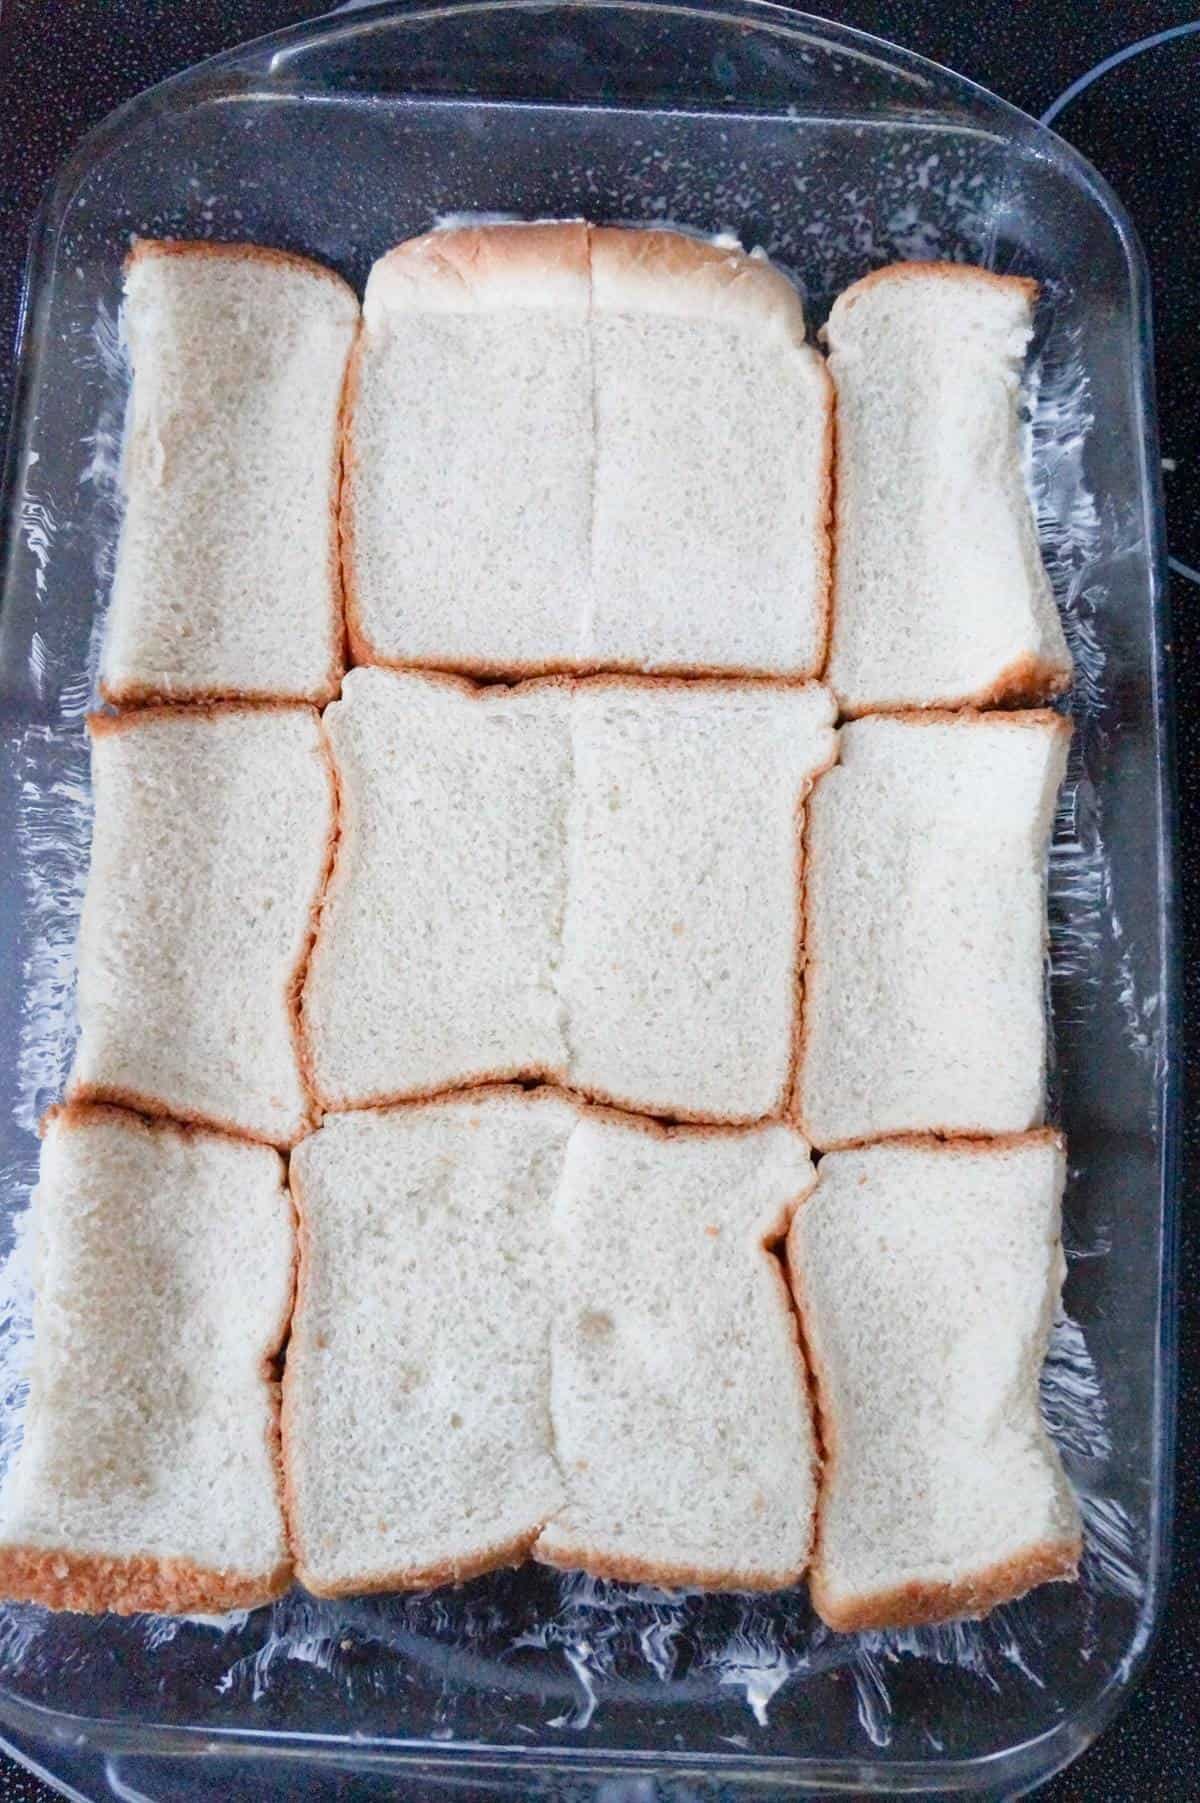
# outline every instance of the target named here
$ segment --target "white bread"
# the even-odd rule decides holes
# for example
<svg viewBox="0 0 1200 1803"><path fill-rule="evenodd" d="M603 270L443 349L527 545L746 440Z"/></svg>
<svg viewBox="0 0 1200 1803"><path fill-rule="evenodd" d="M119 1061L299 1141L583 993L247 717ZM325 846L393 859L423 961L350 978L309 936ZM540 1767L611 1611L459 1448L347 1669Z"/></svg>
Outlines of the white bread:
<svg viewBox="0 0 1200 1803"><path fill-rule="evenodd" d="M804 343L803 308L794 290L764 259L671 232L604 230L563 222L444 230L399 245L373 266L366 290L363 334L351 381L343 519L350 640L356 660L505 676L611 669L815 675L825 655L833 393L821 357Z"/></svg>
<svg viewBox="0 0 1200 1803"><path fill-rule="evenodd" d="M284 1383L283 1436L288 1521L300 1579L316 1595L434 1586L519 1560L561 1498L549 1417L550 1203L575 1111L562 1097L502 1089L412 1108L333 1116L291 1156L291 1182L300 1218L301 1273Z"/></svg>
<svg viewBox="0 0 1200 1803"><path fill-rule="evenodd" d="M572 664L578 629L574 616L588 572L593 448L586 228L579 223L443 231L399 245L372 267L365 292L363 334L351 381L342 521L347 575L347 621L355 661L437 666L478 674L528 673Z"/></svg>
<svg viewBox="0 0 1200 1803"><path fill-rule="evenodd" d="M791 1090L796 1032L803 802L814 777L834 756L832 697L818 686L632 683L613 680L579 684L572 711L574 782L568 824L570 862L559 983L566 1010L570 1082L584 1093L641 1111L702 1120L750 1121L783 1110Z"/></svg>
<svg viewBox="0 0 1200 1803"><path fill-rule="evenodd" d="M746 672L801 678L819 674L827 648L833 396L824 360L806 341L802 303L788 281L764 259L671 232L594 229L591 234L593 384L596 422L591 616L580 642L580 663L595 668L633 667L647 671Z"/></svg>
<svg viewBox="0 0 1200 1803"><path fill-rule="evenodd" d="M765 1245L783 1236L795 1203L811 1189L814 1175L805 1142L783 1125L735 1133L685 1127L668 1131L617 1114L583 1114L571 1137L554 1206L555 1305L552 1320L552 1415L566 1499L533 1547L537 1559L631 1581L730 1589L771 1589L796 1583L808 1562L815 1491L815 1452L803 1366L780 1263Z"/></svg>
<svg viewBox="0 0 1200 1803"><path fill-rule="evenodd" d="M1040 556L1019 445L1018 407L1022 362L1031 333L1036 284L958 265L897 264L876 272L847 290L833 306L824 334L837 396L837 543L832 642L827 676L846 714L907 707L1009 704L1043 700L1070 684L1071 660Z"/></svg>
<svg viewBox="0 0 1200 1803"><path fill-rule="evenodd" d="M345 370L360 311L354 293L331 271L297 256L252 245L141 241L127 260L122 321L134 372L123 467L126 502L101 674L101 690L109 701L192 700L230 696L324 700L336 692L343 665L340 574L336 519L340 466L340 411Z"/></svg>
<svg viewBox="0 0 1200 1803"><path fill-rule="evenodd" d="M294 1239L282 1161L274 1150L105 1108L74 1108L52 1114L46 1126L35 1212L38 1254L30 1395L23 1442L0 1506L0 1595L80 1611L216 1611L254 1606L286 1590L291 1574L279 1493L277 1395L272 1366L286 1329L292 1295Z"/></svg>
<svg viewBox="0 0 1200 1803"><path fill-rule="evenodd" d="M95 814L90 868L79 937L78 1011L81 1031L70 1091L74 1099L108 1101L224 1128L284 1146L305 1132L311 1112L298 1055L295 1004L335 830L335 788L318 715L309 707L234 705L195 709L157 708L91 719Z"/></svg>
<svg viewBox="0 0 1200 1803"><path fill-rule="evenodd" d="M809 804L803 1024L796 1111L807 1137L820 1148L925 1129L954 1135L1017 1132L1041 1124L1048 1040L1044 1001L1045 889L1047 850L1071 726L1057 713L927 714L863 719L840 730L840 763L821 780Z"/></svg>
<svg viewBox="0 0 1200 1803"><path fill-rule="evenodd" d="M361 668L351 671L325 719L340 777L340 841L303 999L302 1015L314 1090L328 1109L413 1097L486 1077L562 1075L566 1058L554 973L565 880L564 836L570 777L569 691L552 682L515 689L475 690L456 680Z"/></svg>
<svg viewBox="0 0 1200 1803"><path fill-rule="evenodd" d="M925 1139L828 1154L820 1161L816 1191L795 1215L788 1242L789 1269L817 1391L824 1456L816 1548L810 1580L813 1603L827 1624L842 1631L919 1624L978 1614L1047 1580L1074 1577L1080 1553L1080 1513L1039 1413L1039 1375L1065 1271L1059 1235L1064 1156L1056 1135L1044 1131L1011 1141L950 1146Z"/></svg>

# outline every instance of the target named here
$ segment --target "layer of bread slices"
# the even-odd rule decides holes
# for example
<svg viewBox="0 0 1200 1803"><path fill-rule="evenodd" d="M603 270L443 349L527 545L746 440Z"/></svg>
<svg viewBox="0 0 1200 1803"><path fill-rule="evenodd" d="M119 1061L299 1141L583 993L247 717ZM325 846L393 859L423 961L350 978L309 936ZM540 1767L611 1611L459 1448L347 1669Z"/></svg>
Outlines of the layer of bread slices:
<svg viewBox="0 0 1200 1803"><path fill-rule="evenodd" d="M564 839L570 777L569 691L555 682L479 690L453 679L360 668L347 674L342 699L327 710L324 720L338 768L341 806L339 846L303 998L303 1020L314 1091L328 1109L407 1098L490 1077L561 1075L567 1061L554 975L565 880Z"/></svg>
<svg viewBox="0 0 1200 1803"><path fill-rule="evenodd" d="M815 1491L815 1454L804 1370L780 1265L767 1245L785 1233L793 1208L814 1182L808 1148L796 1133L779 1125L737 1133L695 1128L663 1129L613 1113L583 1113L570 1138L553 1212L555 1299L552 1319L551 1396L555 1443L567 1499L544 1528L533 1550L541 1561L626 1580L727 1589L771 1589L796 1583L808 1562Z"/></svg>
<svg viewBox="0 0 1200 1803"><path fill-rule="evenodd" d="M824 1460L810 1593L827 1624L842 1631L926 1623L980 1614L1044 1581L1074 1577L1080 1553L1080 1512L1039 1413L1039 1375L1065 1271L1059 1236L1064 1157L1058 1137L1045 1131L1014 1140L950 1145L929 1140L870 1146L824 1156L815 1193L796 1213L788 1240L788 1264L817 1391Z"/></svg>
<svg viewBox="0 0 1200 1803"><path fill-rule="evenodd" d="M611 669L816 675L824 658L828 591L832 392L822 359L806 342L802 304L788 282L762 258L669 231L597 230L577 222L444 229L398 246L373 266L364 301L364 330L351 381L343 523L350 635L356 660L496 676Z"/></svg>
<svg viewBox="0 0 1200 1803"><path fill-rule="evenodd" d="M1011 704L1043 700L1069 685L1072 665L1040 555L1022 461L1018 413L1022 365L1032 329L1036 284L958 265L896 264L851 286L836 302L824 331L837 398L837 544L832 641L827 676L846 714L910 707Z"/></svg>
<svg viewBox="0 0 1200 1803"><path fill-rule="evenodd" d="M291 1155L291 1181L300 1219L300 1279L284 1384L283 1435L289 1528L299 1576L310 1591L325 1595L431 1586L520 1560L561 1498L548 1405L551 1289L550 1209L575 1111L567 1101L550 1093L500 1089L410 1108L332 1116Z"/></svg>
<svg viewBox="0 0 1200 1803"><path fill-rule="evenodd" d="M343 518L350 639L355 661L443 667L478 674L506 674L569 667L577 644L576 608L588 573L593 447L587 234L582 223L475 228L438 232L399 245L373 265L364 297L364 329L351 383Z"/></svg>
<svg viewBox="0 0 1200 1803"><path fill-rule="evenodd" d="M579 663L595 668L632 667L647 671L746 672L805 678L820 673L826 650L832 457L832 389L823 358L806 342L802 302L788 280L762 257L748 257L733 244L704 242L675 232L598 229L591 231L592 342L595 425L591 612L580 638Z"/></svg>
<svg viewBox="0 0 1200 1803"><path fill-rule="evenodd" d="M21 1448L0 1504L0 1595L79 1611L216 1611L259 1604L286 1589L291 1573L280 1500L275 1359L286 1329L292 1297L294 1240L282 1161L275 1150L106 1108L72 1108L52 1114L46 1126L36 1203L37 1273L29 1405Z"/></svg>
<svg viewBox="0 0 1200 1803"><path fill-rule="evenodd" d="M637 1110L699 1120L749 1121L783 1111L792 1079L798 1008L797 991L803 805L812 780L834 757L832 697L818 686L600 681L579 684L572 709L574 779L568 822L569 873L558 983L566 1011L570 1082L583 1092Z"/></svg>
<svg viewBox="0 0 1200 1803"><path fill-rule="evenodd" d="M324 701L335 692L344 665L338 527L342 385L360 313L355 295L332 271L299 257L253 245L141 241L127 260L122 321L134 375L122 466L126 499L101 676L102 693L114 703L254 696Z"/></svg>
<svg viewBox="0 0 1200 1803"><path fill-rule="evenodd" d="M296 1028L296 994L311 941L335 826L334 782L319 718L310 707L233 705L202 708L154 708L91 720L95 811L90 868L79 937L78 1005L80 1034L70 1092L78 1100L103 1100L224 1128L284 1146L305 1132L312 1109L301 1071Z"/></svg>
<svg viewBox="0 0 1200 1803"><path fill-rule="evenodd" d="M1044 995L1046 854L1070 736L1070 722L1053 712L879 715L842 728L838 764L820 781L808 808L803 1027L797 1086L797 1115L813 1145L824 1148L902 1133L982 1134L1024 1131L1043 1119L1048 1036Z"/></svg>

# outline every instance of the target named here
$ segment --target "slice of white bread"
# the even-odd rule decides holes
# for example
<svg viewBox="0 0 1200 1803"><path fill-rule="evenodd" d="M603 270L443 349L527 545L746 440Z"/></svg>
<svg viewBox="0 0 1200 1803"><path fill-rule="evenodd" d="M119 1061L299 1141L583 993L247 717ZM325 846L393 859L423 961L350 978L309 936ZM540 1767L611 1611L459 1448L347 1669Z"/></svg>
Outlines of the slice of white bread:
<svg viewBox="0 0 1200 1803"><path fill-rule="evenodd" d="M796 1213L787 1243L791 1279L817 1389L824 1460L811 1588L814 1605L831 1628L846 1631L927 1623L982 1613L1044 1581L1074 1577L1082 1543L1078 1507L1040 1416L1039 1375L1065 1271L1059 1235L1064 1156L1058 1137L1045 1131L1013 1140L950 1145L924 1139L827 1154L820 1162L816 1192Z"/></svg>
<svg viewBox="0 0 1200 1803"><path fill-rule="evenodd" d="M373 265L364 297L364 329L351 380L342 517L350 642L355 661L441 667L478 674L525 674L572 664L588 572L593 448L587 231L581 223L450 229L401 244Z"/></svg>
<svg viewBox="0 0 1200 1803"><path fill-rule="evenodd" d="M814 1173L804 1140L783 1125L732 1133L694 1127L668 1130L602 1111L583 1114L570 1139L554 1210L555 1301L552 1319L552 1414L567 1501L545 1527L533 1550L541 1561L626 1580L727 1589L773 1589L797 1582L808 1562L815 1491L815 1452L804 1370L781 1266L767 1246L785 1234L793 1207L812 1187Z"/></svg>
<svg viewBox="0 0 1200 1803"><path fill-rule="evenodd" d="M300 257L254 245L141 241L127 259L122 320L134 372L122 469L126 498L101 675L101 692L113 703L210 699L228 696L325 700L335 693L343 665L340 565L337 536L342 391L359 312L356 296L332 271Z"/></svg>
<svg viewBox="0 0 1200 1803"><path fill-rule="evenodd" d="M301 1581L317 1595L428 1587L520 1560L561 1498L548 1404L551 1313L550 1207L576 1111L559 1095L500 1089L418 1107L333 1116L291 1155L291 1183L300 1219L300 1278L284 1382L283 1442L289 1532Z"/></svg>
<svg viewBox="0 0 1200 1803"><path fill-rule="evenodd" d="M796 1114L813 1145L824 1148L906 1132L981 1134L1024 1131L1043 1119L1048 1036L1044 1002L1045 888L1048 844L1071 731L1069 721L1051 711L873 716L841 729L839 763L821 780L809 804L803 1017Z"/></svg>
<svg viewBox="0 0 1200 1803"><path fill-rule="evenodd" d="M0 1506L0 1596L79 1611L217 1611L255 1606L286 1590L291 1572L280 1501L275 1360L285 1333L293 1294L294 1236L282 1161L275 1150L106 1108L71 1107L47 1119L35 1209L37 1272L29 1404L22 1444Z"/></svg>
<svg viewBox="0 0 1200 1803"><path fill-rule="evenodd" d="M636 1110L698 1120L749 1121L784 1110L793 1080L798 1018L802 804L815 775L833 761L833 698L817 685L595 681L578 685L572 711L574 782L568 821L570 867L558 983L566 1008L570 1082L584 1093Z"/></svg>
<svg viewBox="0 0 1200 1803"><path fill-rule="evenodd" d="M81 1030L70 1091L72 1099L109 1101L231 1130L278 1145L289 1145L307 1129L311 1110L299 1058L296 1004L335 828L334 780L318 714L308 706L234 704L199 708L153 708L91 719L95 811L90 868L79 936L78 1009Z"/></svg>
<svg viewBox="0 0 1200 1803"><path fill-rule="evenodd" d="M824 663L827 630L833 427L832 388L823 358L806 343L802 300L785 277L762 257L748 257L733 243L704 241L674 232L594 229L591 234L593 384L596 423L591 618L580 640L580 662L592 667L714 673L738 671L794 677L816 676Z"/></svg>
<svg viewBox="0 0 1200 1803"><path fill-rule="evenodd" d="M630 669L816 675L824 658L828 596L832 391L822 358L804 342L804 312L794 289L765 259L673 232L597 230L577 221L447 229L399 245L373 266L365 293L363 333L350 386L343 522L348 621L355 660L515 677L557 670Z"/></svg>
<svg viewBox="0 0 1200 1803"><path fill-rule="evenodd" d="M1043 700L1070 684L1071 662L1040 554L1021 458L1018 412L1022 364L1031 333L1036 284L956 264L897 264L878 271L848 289L835 303L824 331L837 398L836 555L832 641L827 676L846 715L902 707L1012 704Z"/></svg>
<svg viewBox="0 0 1200 1803"><path fill-rule="evenodd" d="M565 820L570 784L569 691L554 681L513 689L474 689L459 680L360 668L347 674L341 700L326 711L325 722L338 769L341 801L340 842L301 1008L314 1091L327 1109L412 1097L487 1077L561 1075L567 1059L553 977L565 880Z"/></svg>

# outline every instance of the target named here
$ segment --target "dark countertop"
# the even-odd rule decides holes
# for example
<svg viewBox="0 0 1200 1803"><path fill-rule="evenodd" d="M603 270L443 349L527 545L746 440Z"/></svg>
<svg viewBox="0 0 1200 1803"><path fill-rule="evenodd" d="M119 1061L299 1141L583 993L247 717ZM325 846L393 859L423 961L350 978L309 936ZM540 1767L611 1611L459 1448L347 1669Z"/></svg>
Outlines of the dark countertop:
<svg viewBox="0 0 1200 1803"><path fill-rule="evenodd" d="M1200 191L1200 36L1181 34L1100 74L1056 117L1056 128L1094 162L1125 202L1141 234L1152 267L1161 440L1172 560L1173 658L1177 698L1186 1043L1200 1020L1200 963L1188 955L1200 938L1200 709L1193 718L1191 688L1200 678L1200 239L1195 204ZM44 187L78 139L120 101L204 56L319 11L304 0L0 0L0 437L5 433L11 399L11 353L27 231ZM1149 1671L1124 1714L1086 1755L1040 1794L1055 1799L1192 1799L1200 1789L1200 1646L1194 1623L1200 1587L1200 1238L1190 1221L1185 1173L1183 1194L1177 1520L1172 1594ZM956 69L1039 117L1074 82L1128 45L1197 18L1194 0L1022 0L830 0L811 8L895 41ZM1200 1069L1189 1059L1184 1079L1185 1172L1200 1139ZM50 1792L10 1762L0 1759L0 1802L49 1798Z"/></svg>

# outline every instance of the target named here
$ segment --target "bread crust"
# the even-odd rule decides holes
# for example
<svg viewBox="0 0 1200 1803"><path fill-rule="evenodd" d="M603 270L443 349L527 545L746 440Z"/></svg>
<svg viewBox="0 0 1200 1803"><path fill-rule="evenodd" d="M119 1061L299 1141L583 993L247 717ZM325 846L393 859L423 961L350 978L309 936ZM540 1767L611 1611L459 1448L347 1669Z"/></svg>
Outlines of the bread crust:
<svg viewBox="0 0 1200 1803"><path fill-rule="evenodd" d="M223 1613L230 1610L256 1608L284 1594L292 1582L291 1561L284 1560L271 1571L257 1574L207 1569L185 1559L111 1555L32 1546L0 1547L0 1594L12 1601L39 1603L52 1609L92 1614L101 1613Z"/></svg>
<svg viewBox="0 0 1200 1803"><path fill-rule="evenodd" d="M1016 717L1032 708L1042 712L1048 711L1039 706L1069 691L1073 682L1073 667L1023 653L997 674L990 684L960 696L939 699L935 707L923 709L919 697L851 703L838 696L842 719L847 722L873 715L908 717L924 712L938 719L951 719L957 714L970 716L986 711L993 718Z"/></svg>
<svg viewBox="0 0 1200 1803"><path fill-rule="evenodd" d="M328 283L358 311L358 298L353 288L332 268L312 258L276 247L237 241L136 238L124 260L123 267L126 273L140 264L157 259L177 259L186 257L258 262L288 269L314 277Z"/></svg>
<svg viewBox="0 0 1200 1803"><path fill-rule="evenodd" d="M531 1553L536 1562L561 1570L580 1570L593 1577L629 1583L642 1583L665 1589L701 1589L709 1591L766 1592L793 1588L804 1576L805 1564L775 1572L759 1572L729 1568L660 1564L624 1554L596 1551L583 1544L563 1539L559 1550L535 1542Z"/></svg>
<svg viewBox="0 0 1200 1803"><path fill-rule="evenodd" d="M399 243L374 264L368 279L363 311L369 327L384 312L469 312L499 310L506 307L567 309L586 317L590 304L589 227L580 221L511 222L439 229Z"/></svg>
<svg viewBox="0 0 1200 1803"><path fill-rule="evenodd" d="M591 294L593 315L620 312L649 313L681 318L709 317L749 327L779 329L796 347L805 347L820 362L807 343L804 310L800 295L780 269L761 256L751 256L735 244L725 244L668 228L590 227Z"/></svg>
<svg viewBox="0 0 1200 1803"><path fill-rule="evenodd" d="M810 1574L810 1593L814 1608L826 1625L838 1632L933 1625L960 1618L974 1619L1046 1582L1074 1580L1083 1548L1080 1537L1059 1542L1039 1541L1006 1559L950 1583L916 1579L888 1590L840 1598L828 1588L817 1565Z"/></svg>
<svg viewBox="0 0 1200 1803"><path fill-rule="evenodd" d="M831 321L853 308L864 293L868 293L881 285L933 279L978 285L1022 297L1032 311L1040 293L1040 285L1032 278L1001 275L975 265L950 262L908 261L887 264L869 273L844 290L835 301L830 316ZM827 328L822 328L821 339L827 343Z"/></svg>

